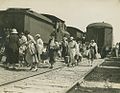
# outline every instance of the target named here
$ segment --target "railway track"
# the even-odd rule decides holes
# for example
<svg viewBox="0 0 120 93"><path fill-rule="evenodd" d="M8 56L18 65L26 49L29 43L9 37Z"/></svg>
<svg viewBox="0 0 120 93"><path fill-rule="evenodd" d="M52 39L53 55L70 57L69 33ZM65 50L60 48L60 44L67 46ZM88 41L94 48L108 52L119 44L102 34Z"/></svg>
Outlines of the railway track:
<svg viewBox="0 0 120 93"><path fill-rule="evenodd" d="M64 66L53 69L45 72L36 74L37 75L32 75L28 77L23 78L16 81L7 83L0 86L0 93L65 93L66 91L67 90L77 81L81 78L92 69L93 69L93 67L87 66L88 65L84 62L82 62L79 66L73 67L69 67L69 68ZM96 61L94 66L97 65Z"/></svg>
<svg viewBox="0 0 120 93"><path fill-rule="evenodd" d="M6 83L0 84L0 87L3 86L13 83L26 79L39 75L50 72L51 71L57 70L63 68L65 66L60 66L62 67L59 67L45 71L46 72L41 72L36 74L24 77L20 79L14 80Z"/></svg>
<svg viewBox="0 0 120 93"><path fill-rule="evenodd" d="M72 85L67 89L65 93L73 93L71 91L79 88L81 83L85 82L84 81L84 78L92 72L97 66L101 65L104 61L99 62L97 65L95 65L88 71L79 79L74 83L72 84L74 85Z"/></svg>
<svg viewBox="0 0 120 93"><path fill-rule="evenodd" d="M111 74L112 73L116 74L114 73L118 74L116 73L119 72L119 67L120 69L119 64L120 58L113 57L112 59L112 57L110 58L103 59L105 60L101 63L100 63L98 67L94 67L92 70L87 73L86 74L85 76L73 84L74 85L65 92L68 93L85 93L89 92L92 93L94 91L96 93L98 93L99 90L99 93L104 93L102 92L107 93L105 92L109 93L110 91L110 93L115 91L117 93L120 91L119 88L119 83L116 83L115 82L114 78L110 78L112 79L107 82L107 83L101 80L98 79L101 78L103 78L103 80L107 80L107 78L109 78L104 75L110 76ZM94 79L94 78L91 80L85 80L85 78L91 74L94 70L94 69L98 69L99 68L103 68L104 70L100 71L100 70L97 72L96 73L102 74L101 76L103 77L100 77L100 74L99 77L97 75L93 74L92 73L93 77L98 78L97 81L92 80ZM111 73L108 73L104 71L106 70L104 69L109 70ZM117 77L117 74L116 76L113 76L114 77L118 78ZM113 72L112 71L113 69L115 71ZM118 82L120 80L116 81ZM111 91L110 89L111 87ZM119 78L119 75L118 76ZM95 89L97 90L94 90Z"/></svg>

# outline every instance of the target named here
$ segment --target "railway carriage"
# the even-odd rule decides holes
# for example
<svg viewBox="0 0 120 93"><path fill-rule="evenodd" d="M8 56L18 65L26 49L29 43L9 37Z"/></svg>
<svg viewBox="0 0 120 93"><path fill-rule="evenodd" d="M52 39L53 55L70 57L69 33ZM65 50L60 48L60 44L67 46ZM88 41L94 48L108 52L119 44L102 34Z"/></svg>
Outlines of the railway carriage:
<svg viewBox="0 0 120 93"><path fill-rule="evenodd" d="M55 37L57 41L61 41L62 40L64 36L68 37L71 35L65 30L67 30L66 27L65 21L64 21L61 19L53 15L47 14L41 14L44 16L50 19L51 20L52 20L53 25L54 23L54 30L55 30L53 34L57 35Z"/></svg>
<svg viewBox="0 0 120 93"><path fill-rule="evenodd" d="M74 36L74 39L81 41L83 41L83 37L85 37L85 33L79 29L75 27L67 26L67 30L70 34L73 38Z"/></svg>
<svg viewBox="0 0 120 93"><path fill-rule="evenodd" d="M98 46L98 51L101 55L102 58L104 58L111 49L112 48L113 38L113 29L112 25L108 24L109 23L100 22L98 23L93 23L89 25L88 25L86 29L87 29L86 36L86 40L90 42L90 40L94 39Z"/></svg>
<svg viewBox="0 0 120 93"><path fill-rule="evenodd" d="M3 37L4 32L3 29L6 28L16 28L19 33L23 31L27 31L26 30L30 31L30 32L33 36L37 34L38 32L41 36L41 37L45 43L47 43L49 39L50 34L54 31L54 26L52 21L48 18L42 15L30 10L29 8L10 8L8 9L0 12L0 33Z"/></svg>

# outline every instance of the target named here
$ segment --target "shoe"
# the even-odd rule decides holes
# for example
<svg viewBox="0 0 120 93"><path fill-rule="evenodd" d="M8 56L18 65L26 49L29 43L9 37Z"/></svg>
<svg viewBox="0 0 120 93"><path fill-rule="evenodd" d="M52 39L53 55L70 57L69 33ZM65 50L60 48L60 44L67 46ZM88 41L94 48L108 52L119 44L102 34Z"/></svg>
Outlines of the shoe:
<svg viewBox="0 0 120 93"><path fill-rule="evenodd" d="M34 68L32 67L28 70L32 70Z"/></svg>
<svg viewBox="0 0 120 93"><path fill-rule="evenodd" d="M54 67L52 66L49 68L52 69Z"/></svg>
<svg viewBox="0 0 120 93"><path fill-rule="evenodd" d="M37 68L36 68L31 71L37 71L39 69Z"/></svg>
<svg viewBox="0 0 120 93"><path fill-rule="evenodd" d="M68 67L71 65L68 63L67 66Z"/></svg>
<svg viewBox="0 0 120 93"><path fill-rule="evenodd" d="M12 70L16 70L15 66L14 68L13 66Z"/></svg>

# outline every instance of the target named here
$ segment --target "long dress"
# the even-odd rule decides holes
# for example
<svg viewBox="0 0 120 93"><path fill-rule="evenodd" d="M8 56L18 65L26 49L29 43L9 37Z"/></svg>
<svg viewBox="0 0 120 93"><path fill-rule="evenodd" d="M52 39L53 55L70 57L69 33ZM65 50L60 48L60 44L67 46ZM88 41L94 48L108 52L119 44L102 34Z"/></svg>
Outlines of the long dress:
<svg viewBox="0 0 120 93"><path fill-rule="evenodd" d="M62 57L64 57L68 55L68 42L67 41L63 41L62 44Z"/></svg>
<svg viewBox="0 0 120 93"><path fill-rule="evenodd" d="M67 41L63 41L61 46L62 48L62 57L63 57L66 64L67 64L69 60L68 51L68 42Z"/></svg>
<svg viewBox="0 0 120 93"><path fill-rule="evenodd" d="M37 50L38 54L38 58L40 62L41 59L41 56L43 48L43 42L41 38L39 38L38 40L37 38L36 45Z"/></svg>
<svg viewBox="0 0 120 93"><path fill-rule="evenodd" d="M11 64L12 64L18 63L19 55L19 38L17 34L11 34L9 38L8 46L7 49L8 47L7 51L8 55L7 53L7 62Z"/></svg>
<svg viewBox="0 0 120 93"><path fill-rule="evenodd" d="M92 52L93 57L96 58L96 54L98 53L98 47L96 43L90 43L90 46L89 44L90 49ZM94 50L94 55L93 53Z"/></svg>
<svg viewBox="0 0 120 93"><path fill-rule="evenodd" d="M25 62L26 49L28 48L26 47L27 41L27 37L23 35L22 36L19 40L20 44L19 51L19 60L22 61L24 60Z"/></svg>
<svg viewBox="0 0 120 93"><path fill-rule="evenodd" d="M26 61L30 64L32 64L36 62L37 64L38 62L37 51L35 45L36 43L33 37L34 36L28 35L27 40L28 38L28 43L27 41L28 46L26 56Z"/></svg>
<svg viewBox="0 0 120 93"><path fill-rule="evenodd" d="M115 53L116 57L119 57L119 44L116 44L115 49Z"/></svg>
<svg viewBox="0 0 120 93"><path fill-rule="evenodd" d="M49 61L52 66L55 62L55 40L54 39L50 39L49 42L49 56L50 60Z"/></svg>
<svg viewBox="0 0 120 93"><path fill-rule="evenodd" d="M76 49L76 44L77 44L74 40L68 43L68 49L70 57L70 63L73 64L75 63L75 59Z"/></svg>

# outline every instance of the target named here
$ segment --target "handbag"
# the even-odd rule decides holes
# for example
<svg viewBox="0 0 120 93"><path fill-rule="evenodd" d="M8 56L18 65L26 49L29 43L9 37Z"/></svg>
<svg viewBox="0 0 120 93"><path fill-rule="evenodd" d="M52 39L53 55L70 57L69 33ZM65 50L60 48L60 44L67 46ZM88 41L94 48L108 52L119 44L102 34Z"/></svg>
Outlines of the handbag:
<svg viewBox="0 0 120 93"><path fill-rule="evenodd" d="M7 58L6 56L2 56L1 62L5 62Z"/></svg>
<svg viewBox="0 0 120 93"><path fill-rule="evenodd" d="M97 54L95 55L97 59L101 58L101 55L99 53L95 53Z"/></svg>

